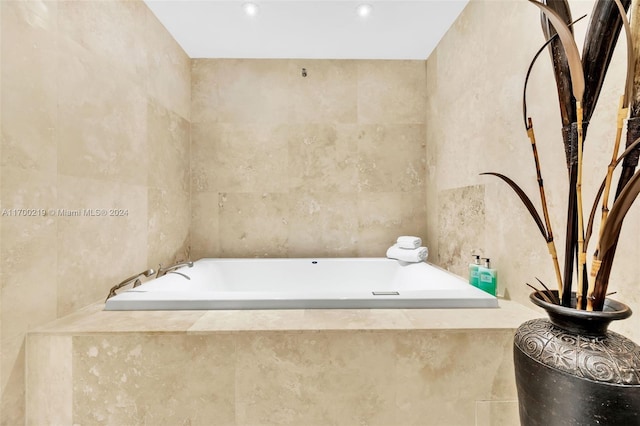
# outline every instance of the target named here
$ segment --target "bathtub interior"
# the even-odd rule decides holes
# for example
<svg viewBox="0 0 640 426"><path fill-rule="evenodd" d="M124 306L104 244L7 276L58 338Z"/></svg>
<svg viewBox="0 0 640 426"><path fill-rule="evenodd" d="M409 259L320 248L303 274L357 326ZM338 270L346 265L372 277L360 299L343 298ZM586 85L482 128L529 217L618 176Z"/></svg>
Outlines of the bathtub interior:
<svg viewBox="0 0 640 426"><path fill-rule="evenodd" d="M470 285L463 279L439 268L425 263L411 264L383 258L349 258L326 259L202 259L194 263L192 268L185 267L122 293L108 300L105 310L189 309L276 309L319 308L491 308L499 307L496 298Z"/></svg>
<svg viewBox="0 0 640 426"><path fill-rule="evenodd" d="M178 289L186 291L250 292L254 291L287 292L306 291L315 292L374 291L441 289L462 288L467 284L447 272L434 267L427 270L423 264L413 264L386 259L370 258L352 259L202 259L195 263L196 267L192 268L184 267L177 270L178 274L169 274L145 283L143 287L139 287L139 291L174 291Z"/></svg>

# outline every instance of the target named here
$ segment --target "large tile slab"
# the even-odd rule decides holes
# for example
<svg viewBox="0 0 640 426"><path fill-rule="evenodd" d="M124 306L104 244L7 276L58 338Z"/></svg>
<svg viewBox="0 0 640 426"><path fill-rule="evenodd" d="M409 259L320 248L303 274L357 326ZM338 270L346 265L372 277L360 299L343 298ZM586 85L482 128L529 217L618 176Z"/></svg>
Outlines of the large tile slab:
<svg viewBox="0 0 640 426"><path fill-rule="evenodd" d="M55 172L57 168L57 140L56 136L57 120L56 51L57 11L58 3L50 1L3 1L2 6L2 35L1 54L3 59L1 74L3 92L1 101L3 123L2 130L2 154L0 161L2 165L38 171Z"/></svg>
<svg viewBox="0 0 640 426"><path fill-rule="evenodd" d="M235 341L231 338L219 335L214 338L179 334L152 335L146 334L127 334L119 335L73 337L73 421L77 424L142 424L167 425L183 424L202 425L235 425Z"/></svg>
<svg viewBox="0 0 640 426"><path fill-rule="evenodd" d="M426 89L426 73L423 61L363 61L358 63L358 121L362 123L423 123L425 119Z"/></svg>
<svg viewBox="0 0 640 426"><path fill-rule="evenodd" d="M26 404L27 410L26 425L59 424L57 425L72 424L73 377L72 364L72 336L38 335L40 336L28 336L26 365L28 366L26 377L27 400Z"/></svg>
<svg viewBox="0 0 640 426"><path fill-rule="evenodd" d="M471 254L478 254L482 256L493 256L490 252L480 251L484 244L485 206L484 185L473 186L446 190L438 193L438 218L439 223L438 238L438 259L433 259L442 267L460 276L468 276L468 265L472 260Z"/></svg>
<svg viewBox="0 0 640 426"><path fill-rule="evenodd" d="M58 201L60 208L73 212L85 209L95 209L99 211L107 211L106 215L58 215L58 256L66 261L58 263L57 278L61 285L58 290L58 315L62 316L105 297L109 289L127 277L149 268L147 260L148 208L146 187L126 184L115 184L95 179L59 176ZM109 215L110 210L123 211L123 215Z"/></svg>
<svg viewBox="0 0 640 426"><path fill-rule="evenodd" d="M219 198L219 214L220 254L224 257L287 257L288 249L288 221L290 216L286 194L274 193L220 193Z"/></svg>
<svg viewBox="0 0 640 426"><path fill-rule="evenodd" d="M393 341L387 334L371 333L343 333L327 335L323 333L301 334L290 333L264 334L248 333L238 338L237 402L237 419L239 423L259 425L276 424L303 424L308 425L347 424L394 424L394 388L387 384L393 380L394 373L392 368L385 368L394 351Z"/></svg>

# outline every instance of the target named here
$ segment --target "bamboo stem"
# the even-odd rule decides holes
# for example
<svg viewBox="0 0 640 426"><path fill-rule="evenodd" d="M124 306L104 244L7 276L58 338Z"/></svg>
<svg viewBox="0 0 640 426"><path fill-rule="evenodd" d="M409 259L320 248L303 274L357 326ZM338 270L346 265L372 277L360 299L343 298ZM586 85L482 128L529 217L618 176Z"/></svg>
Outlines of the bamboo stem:
<svg viewBox="0 0 640 426"><path fill-rule="evenodd" d="M600 228L602 230L606 222L609 212L608 203L613 173L615 167L619 149L623 126L624 121L627 117L628 109L624 107L624 96L621 96L618 110L616 136L611 161L608 167L605 183L605 187L603 195L602 208L602 212Z"/></svg>
<svg viewBox="0 0 640 426"><path fill-rule="evenodd" d="M588 291L587 298L587 310L593 311L595 307L594 305L595 297L595 285L597 276L599 271L602 264L602 261L598 259L598 251L596 251L593 256L591 272L591 278Z"/></svg>
<svg viewBox="0 0 640 426"><path fill-rule="evenodd" d="M577 233L578 229L577 222L576 196L575 192L577 179L577 164L571 164L569 168L569 190L567 206L567 226L565 240L564 270L563 275L564 279L563 284L562 305L566 307L571 307L573 280L574 276L573 273L575 265L577 250Z"/></svg>
<svg viewBox="0 0 640 426"><path fill-rule="evenodd" d="M577 297L577 302L576 309L582 309L582 305L584 274L584 266L586 263L586 256L584 252L584 226L583 213L582 190L583 145L583 131L582 126L583 112L581 100L576 101L578 143L577 149L578 155L576 191L578 220L578 272Z"/></svg>
<svg viewBox="0 0 640 426"><path fill-rule="evenodd" d="M562 277L554 241L551 241L547 243L549 253L552 259L556 275L556 279L558 284L559 292L561 296L563 288Z"/></svg>
<svg viewBox="0 0 640 426"><path fill-rule="evenodd" d="M634 0L631 4L631 36L633 48L633 61L634 65L632 93L630 99L630 116L627 125L627 136L626 147L630 147L630 141L635 141L640 135L640 126L636 123L640 116L640 2ZM594 291L594 309L602 309L606 295L605 295L612 267L612 263L617 249L617 239L610 249L601 258L601 265L596 273L597 277L596 288ZM623 190L632 178L638 162L637 154L631 154L625 157L619 179L615 196L615 200L619 197Z"/></svg>
<svg viewBox="0 0 640 426"><path fill-rule="evenodd" d="M625 96L623 95L620 99L618 110L617 121L616 136L611 161L608 167L605 182L605 186L603 194L602 207L602 211L600 227L600 237L608 218L609 209L608 204L613 174L614 170L617 164L617 160L624 120L627 118L628 109L624 105ZM589 283L587 294L587 310L590 311L594 310L594 297L596 278L602 262L597 259L598 252L596 250L592 264L591 273L591 279ZM586 247L585 249L585 257L586 255Z"/></svg>
<svg viewBox="0 0 640 426"><path fill-rule="evenodd" d="M531 118L528 118L527 134L531 142L537 177L543 213L547 231L547 244L548 248L556 274L556 278L559 294L562 294L562 278L553 236L552 227L549 214L541 171L540 163L537 148L535 135Z"/></svg>

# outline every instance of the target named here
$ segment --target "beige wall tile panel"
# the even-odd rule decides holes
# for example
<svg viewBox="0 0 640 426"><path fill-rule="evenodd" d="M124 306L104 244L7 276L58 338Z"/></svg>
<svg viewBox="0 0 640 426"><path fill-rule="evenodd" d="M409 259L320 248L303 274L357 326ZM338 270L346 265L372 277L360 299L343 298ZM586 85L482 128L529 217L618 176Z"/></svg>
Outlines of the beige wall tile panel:
<svg viewBox="0 0 640 426"><path fill-rule="evenodd" d="M438 245L439 250L437 264L461 276L468 276L468 268L472 254L477 254L488 257L492 254L479 251L479 245L474 245L474 241L482 241L483 231L482 226L485 222L485 206L484 185L474 186L454 189L439 192L438 202L439 216Z"/></svg>
<svg viewBox="0 0 640 426"><path fill-rule="evenodd" d="M59 425L72 424L72 403L73 397L72 392L73 388L72 353L72 336L63 336L42 335L27 337L27 361L26 384L27 394L26 425Z"/></svg>
<svg viewBox="0 0 640 426"><path fill-rule="evenodd" d="M426 231L425 219L426 215L425 192L379 192L375 193L360 193L358 201L359 230L358 237L359 247L357 256L364 257L385 257L388 247L396 242L397 236L404 235L414 235L424 238Z"/></svg>
<svg viewBox="0 0 640 426"><path fill-rule="evenodd" d="M397 356L396 379L399 384L396 400L401 412L397 420L399 424L461 425L474 424L475 414L475 399L499 399L515 394L515 379L513 373L512 348L512 332L498 331L464 332L432 332L426 331L397 336ZM473 347L473 350L463 349Z"/></svg>
<svg viewBox="0 0 640 426"><path fill-rule="evenodd" d="M57 216L59 241L57 248L59 258L66 261L58 263L57 280L62 284L58 290L58 312L60 316L70 313L84 306L89 302L103 300L110 288L128 276L148 268L148 261L146 252L148 232L147 215L147 191L146 187L123 184L114 184L94 179L60 176L59 183L58 203L62 208L74 211L85 209L98 209L107 210L107 216ZM109 216L110 209L126 210L126 214L122 216Z"/></svg>
<svg viewBox="0 0 640 426"><path fill-rule="evenodd" d="M2 10L2 42L0 52L3 58L1 71L2 97L1 102L3 120L1 165L39 171L56 172L57 141L56 137L57 117L56 50L57 2L29 2L3 1L1 6Z"/></svg>
<svg viewBox="0 0 640 426"><path fill-rule="evenodd" d="M233 338L218 336L214 339L179 334L159 335L146 335L127 334L78 337L73 337L73 422L79 424L137 424L172 425L178 424L207 425L231 425L235 423L234 403L235 399L234 364L236 347Z"/></svg>
<svg viewBox="0 0 640 426"><path fill-rule="evenodd" d="M59 123L59 141L58 172L66 175L104 179L116 182L143 185L147 183L148 152L147 143L147 101L144 89L133 82L127 73L109 68L108 63L99 56L79 45L74 40L61 38L58 84L60 96L58 105Z"/></svg>
<svg viewBox="0 0 640 426"><path fill-rule="evenodd" d="M425 130L423 125L360 125L355 129L350 129L356 131L358 140L360 191L365 192L407 192L418 191L424 189L425 167Z"/></svg>
<svg viewBox="0 0 640 426"><path fill-rule="evenodd" d="M289 197L290 211L288 248L290 257L356 257L358 252L358 219L356 214L358 206L358 193L346 193L316 192L318 193L300 194Z"/></svg>
<svg viewBox="0 0 640 426"><path fill-rule="evenodd" d="M218 257L220 254L219 225L219 192L191 192L191 199L190 239L192 250L191 255L192 259L196 260L205 257Z"/></svg>
<svg viewBox="0 0 640 426"><path fill-rule="evenodd" d="M355 122L357 110L357 76L355 62L351 61L252 60L236 59L223 60L195 59L192 68L192 98L193 122L214 121L226 123L282 123ZM305 78L300 74L304 66L309 75Z"/></svg>
<svg viewBox="0 0 640 426"><path fill-rule="evenodd" d="M360 61L358 65L358 122L363 123L424 123L425 119L424 113L426 106L426 75L423 61Z"/></svg>
<svg viewBox="0 0 640 426"><path fill-rule="evenodd" d="M169 110L179 115L186 120L190 120L191 116L191 60L149 9L145 5L146 19L146 27L143 33L148 68L145 76L148 95Z"/></svg>
<svg viewBox="0 0 640 426"><path fill-rule="evenodd" d="M147 52L144 29L147 25L148 9L144 3L137 1L94 1L88 2L64 1L59 3L59 28L62 35L80 44L100 61L106 62L105 68L112 71L123 71L137 82L143 82L148 74L147 59Z"/></svg>
<svg viewBox="0 0 640 426"><path fill-rule="evenodd" d="M288 139L291 132L287 126L267 124L248 124L242 125L208 123L193 124L192 151L192 189L196 192L206 191L233 192L287 192L288 182Z"/></svg>
<svg viewBox="0 0 640 426"><path fill-rule="evenodd" d="M18 349L22 347L23 333L29 329L52 320L57 317L55 274L57 266L57 254L55 248L57 223L55 217L38 215L34 216L2 216L2 243L0 249L2 269L2 284L0 296L0 316L3 351L0 367L3 383L2 396L5 418L17 421L15 416L22 417L23 379L24 352ZM46 209L56 203L55 176L48 172L29 171L8 166L2 167L3 181L2 193L3 209Z"/></svg>
<svg viewBox="0 0 640 426"><path fill-rule="evenodd" d="M189 122L177 114L151 100L147 107L147 129L148 141L147 145L149 162L148 173L148 186L168 189L175 191L190 192L189 174L190 156L190 126Z"/></svg>
<svg viewBox="0 0 640 426"><path fill-rule="evenodd" d="M15 337L3 338L0 342L0 349L1 360L0 367L2 370L2 384L0 402L1 410L3 418L0 421L2 425L10 426L24 424L25 416L25 344L23 335L13 336Z"/></svg>
<svg viewBox="0 0 640 426"><path fill-rule="evenodd" d="M188 258L188 249L190 245L189 233L190 223L190 193L179 190L170 190L159 188L148 188L148 231L147 235L148 245L147 264L155 268L161 263L165 266L171 265Z"/></svg>
<svg viewBox="0 0 640 426"><path fill-rule="evenodd" d="M219 222L220 256L225 257L288 257L288 225L290 218L289 198L287 194L273 193L220 193L219 198Z"/></svg>
<svg viewBox="0 0 640 426"><path fill-rule="evenodd" d="M388 364L394 357L394 341L389 335L374 333L339 333L329 334L321 333L257 335L248 333L238 338L237 385L237 419L240 424L266 425L271 424L298 424L315 425L338 424L359 424L382 425L395 423L395 385L393 364Z"/></svg>
<svg viewBox="0 0 640 426"><path fill-rule="evenodd" d="M319 125L296 125L288 126L285 138L287 142L288 154L288 173L289 179L288 186L292 192L357 192L359 188L359 167L358 142L355 137L346 137L341 130L343 126L351 129L351 125L335 125L328 123Z"/></svg>

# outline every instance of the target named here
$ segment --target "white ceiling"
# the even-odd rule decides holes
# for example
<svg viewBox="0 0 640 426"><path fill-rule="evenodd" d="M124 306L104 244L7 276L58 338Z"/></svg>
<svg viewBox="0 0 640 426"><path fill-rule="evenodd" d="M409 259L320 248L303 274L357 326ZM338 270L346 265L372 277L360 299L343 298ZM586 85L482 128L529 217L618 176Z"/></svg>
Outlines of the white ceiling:
<svg viewBox="0 0 640 426"><path fill-rule="evenodd" d="M426 59L469 0L367 1L260 0L252 1L259 6L258 14L252 17L245 14L242 0L229 1L209 0L144 0L149 7L191 58L290 58L313 59ZM355 8L364 2L374 6L371 15L365 18L358 15Z"/></svg>

